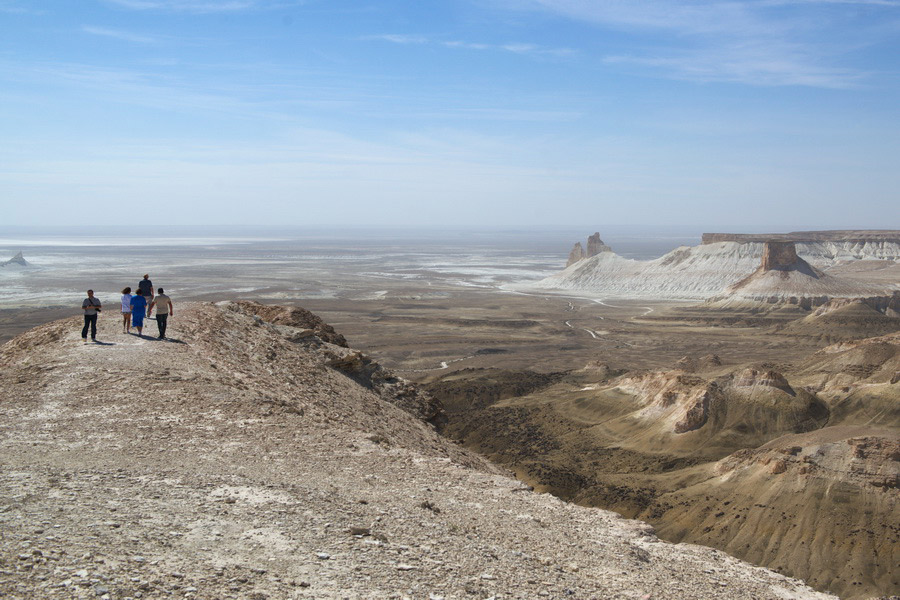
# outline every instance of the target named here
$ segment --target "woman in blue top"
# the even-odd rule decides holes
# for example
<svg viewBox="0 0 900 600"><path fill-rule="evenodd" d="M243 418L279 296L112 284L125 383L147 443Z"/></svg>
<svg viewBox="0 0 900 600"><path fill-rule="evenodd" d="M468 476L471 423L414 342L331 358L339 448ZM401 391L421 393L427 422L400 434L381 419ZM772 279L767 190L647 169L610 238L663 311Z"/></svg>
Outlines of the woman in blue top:
<svg viewBox="0 0 900 600"><path fill-rule="evenodd" d="M138 289L135 296L131 298L132 318L132 325L137 328L139 337L142 335L143 324L147 302L143 295L143 290Z"/></svg>

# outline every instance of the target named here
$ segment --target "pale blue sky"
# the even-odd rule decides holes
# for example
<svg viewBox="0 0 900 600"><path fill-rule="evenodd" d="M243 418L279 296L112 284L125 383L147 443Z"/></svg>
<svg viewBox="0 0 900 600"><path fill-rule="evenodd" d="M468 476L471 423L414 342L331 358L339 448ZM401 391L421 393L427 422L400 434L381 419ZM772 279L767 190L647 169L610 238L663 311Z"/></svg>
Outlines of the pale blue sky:
<svg viewBox="0 0 900 600"><path fill-rule="evenodd" d="M569 0L465 0L437 2L290 0L0 0L0 200L3 225L141 224L295 226L584 227L592 231L608 224L693 225L722 229L900 228L900 0L605 1Z"/></svg>

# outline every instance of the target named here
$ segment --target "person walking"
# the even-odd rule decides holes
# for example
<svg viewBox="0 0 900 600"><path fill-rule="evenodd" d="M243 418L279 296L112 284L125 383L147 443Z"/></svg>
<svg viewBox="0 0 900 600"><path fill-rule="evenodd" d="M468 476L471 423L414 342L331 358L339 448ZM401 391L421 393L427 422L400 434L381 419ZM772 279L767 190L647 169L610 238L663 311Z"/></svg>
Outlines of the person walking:
<svg viewBox="0 0 900 600"><path fill-rule="evenodd" d="M144 274L142 280L138 284L138 288L141 292L147 302L151 301L154 295L154 290L152 282L149 278L149 274Z"/></svg>
<svg viewBox="0 0 900 600"><path fill-rule="evenodd" d="M127 287L122 290L121 307L121 311L123 315L123 333L130 333L132 312L131 303L132 296L130 287Z"/></svg>
<svg viewBox="0 0 900 600"><path fill-rule="evenodd" d="M169 316L174 316L174 309L170 297L165 294L163 288L159 288L158 293L148 307L147 312L148 319L152 313L153 307L157 307L157 317L156 317L159 333L158 339L167 339L166 336L167 321Z"/></svg>
<svg viewBox="0 0 900 600"><path fill-rule="evenodd" d="M143 291L138 289L135 296L131 298L132 319L133 326L138 329L138 336L142 335L143 324L147 302L143 295Z"/></svg>
<svg viewBox="0 0 900 600"><path fill-rule="evenodd" d="M87 292L87 298L83 300L82 307L84 314L84 326L82 330L82 340L86 344L88 330L90 327L91 337L92 341L96 341L97 327L97 319L102 306L100 300L94 297L94 291L89 289Z"/></svg>

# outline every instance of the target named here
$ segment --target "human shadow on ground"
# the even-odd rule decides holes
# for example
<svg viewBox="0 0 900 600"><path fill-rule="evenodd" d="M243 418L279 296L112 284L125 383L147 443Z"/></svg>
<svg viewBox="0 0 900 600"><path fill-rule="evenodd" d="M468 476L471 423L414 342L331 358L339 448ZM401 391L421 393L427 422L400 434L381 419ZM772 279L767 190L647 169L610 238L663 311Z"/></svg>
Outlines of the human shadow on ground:
<svg viewBox="0 0 900 600"><path fill-rule="evenodd" d="M130 332L129 334L139 338L151 341L166 342L177 344L186 344L186 342L176 338L171 338L167 337L162 339L155 335Z"/></svg>

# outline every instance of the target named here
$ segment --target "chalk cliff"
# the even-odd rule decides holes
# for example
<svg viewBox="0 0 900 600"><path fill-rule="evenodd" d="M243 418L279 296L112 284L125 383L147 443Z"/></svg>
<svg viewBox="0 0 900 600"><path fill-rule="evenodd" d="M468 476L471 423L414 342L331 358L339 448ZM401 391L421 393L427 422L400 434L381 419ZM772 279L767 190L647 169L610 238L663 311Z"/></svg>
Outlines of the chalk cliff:
<svg viewBox="0 0 900 600"><path fill-rule="evenodd" d="M572 252L565 270L539 281L518 286L525 289L580 291L596 295L630 298L706 300L723 294L723 290L753 275L762 267L765 273L790 273L784 279L797 281L781 283L781 288L796 287L800 297L815 297L817 306L832 297L861 297L890 294L900 288L899 281L866 281L867 272L839 276L828 276L829 269L851 262L877 261L881 264L900 264L900 242L888 235L869 238L837 239L807 237L806 241L778 240L759 241L756 236L743 237L720 234L711 235L706 243L695 246L682 246L657 259L644 261L622 258L599 240L597 233L596 254L591 255L590 248L582 260ZM744 293L753 297L752 301L768 301L769 297L788 298L792 295L781 289L767 296L764 291L774 285L775 274L755 278L744 283ZM733 237L737 240L716 241L721 237Z"/></svg>
<svg viewBox="0 0 900 600"><path fill-rule="evenodd" d="M772 304L784 303L795 304L807 309L823 305L833 298L858 298L886 293L885 288L826 274L798 256L794 242L765 242L760 266L750 275L729 286L710 301L721 307L744 302L758 302Z"/></svg>

